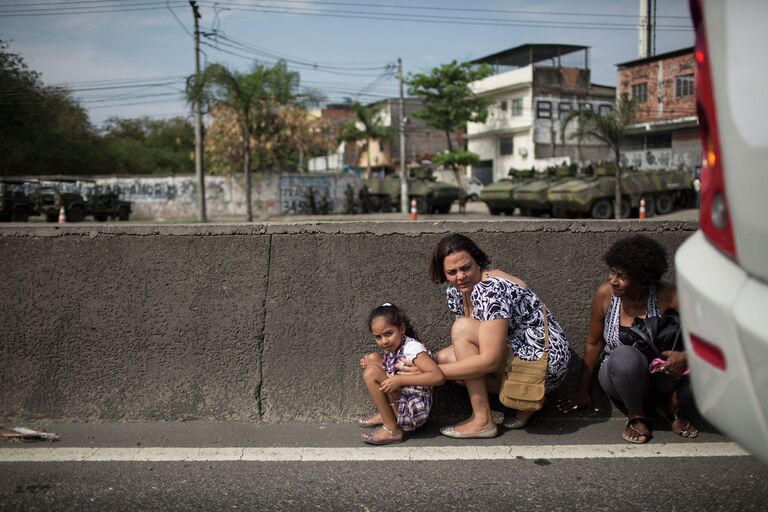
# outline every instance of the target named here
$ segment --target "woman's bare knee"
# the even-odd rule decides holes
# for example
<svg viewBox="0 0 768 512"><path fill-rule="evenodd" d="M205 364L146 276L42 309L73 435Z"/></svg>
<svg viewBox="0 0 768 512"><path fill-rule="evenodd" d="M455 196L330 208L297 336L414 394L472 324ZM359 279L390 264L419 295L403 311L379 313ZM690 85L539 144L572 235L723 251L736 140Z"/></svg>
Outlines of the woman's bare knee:
<svg viewBox="0 0 768 512"><path fill-rule="evenodd" d="M476 343L478 338L479 330L479 321L469 318L463 317L455 320L451 329L451 338L453 343L470 341Z"/></svg>

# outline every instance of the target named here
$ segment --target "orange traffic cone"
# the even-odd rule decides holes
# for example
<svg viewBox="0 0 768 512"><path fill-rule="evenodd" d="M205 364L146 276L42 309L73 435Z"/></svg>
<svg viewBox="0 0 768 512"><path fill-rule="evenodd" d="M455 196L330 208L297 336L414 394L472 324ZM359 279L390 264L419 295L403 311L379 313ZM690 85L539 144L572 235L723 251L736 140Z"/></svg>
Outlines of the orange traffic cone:
<svg viewBox="0 0 768 512"><path fill-rule="evenodd" d="M410 206L410 220L417 220L417 203L415 198L414 197L411 201Z"/></svg>
<svg viewBox="0 0 768 512"><path fill-rule="evenodd" d="M639 219L645 219L646 217L646 211L645 200L642 196L640 199L639 208Z"/></svg>
<svg viewBox="0 0 768 512"><path fill-rule="evenodd" d="M58 224L65 224L66 222L65 209L63 205L60 207L58 219Z"/></svg>

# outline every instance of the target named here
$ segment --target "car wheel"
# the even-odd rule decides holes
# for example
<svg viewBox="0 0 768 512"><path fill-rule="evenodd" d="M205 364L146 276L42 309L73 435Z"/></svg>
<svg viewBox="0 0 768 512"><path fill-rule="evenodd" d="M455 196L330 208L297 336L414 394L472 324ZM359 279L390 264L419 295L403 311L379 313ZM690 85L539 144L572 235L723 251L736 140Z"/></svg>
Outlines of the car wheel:
<svg viewBox="0 0 768 512"><path fill-rule="evenodd" d="M126 208L120 208L118 211L118 219L121 221L125 221L129 220L130 213L128 209Z"/></svg>
<svg viewBox="0 0 768 512"><path fill-rule="evenodd" d="M672 212L674 208L674 203L673 199L671 195L667 193L663 193L658 195L657 195L655 203L655 210L657 214L662 215L668 214Z"/></svg>
<svg viewBox="0 0 768 512"><path fill-rule="evenodd" d="M490 207L489 208L489 213L492 215L497 216L501 214L501 210L496 208Z"/></svg>
<svg viewBox="0 0 768 512"><path fill-rule="evenodd" d="M613 215L613 207L612 202L606 198L602 198L595 201L590 210L590 214L592 218L604 220L611 219Z"/></svg>
<svg viewBox="0 0 768 512"><path fill-rule="evenodd" d="M622 219L626 219L630 217L631 213L631 207L628 200L626 198L622 198L621 202L620 217Z"/></svg>
<svg viewBox="0 0 768 512"><path fill-rule="evenodd" d="M84 209L80 206L72 206L69 211L66 215L66 220L69 222L79 222L84 220L85 216Z"/></svg>
<svg viewBox="0 0 768 512"><path fill-rule="evenodd" d="M19 207L14 210L12 216L12 222L27 222L29 218L29 213L27 209L23 207Z"/></svg>

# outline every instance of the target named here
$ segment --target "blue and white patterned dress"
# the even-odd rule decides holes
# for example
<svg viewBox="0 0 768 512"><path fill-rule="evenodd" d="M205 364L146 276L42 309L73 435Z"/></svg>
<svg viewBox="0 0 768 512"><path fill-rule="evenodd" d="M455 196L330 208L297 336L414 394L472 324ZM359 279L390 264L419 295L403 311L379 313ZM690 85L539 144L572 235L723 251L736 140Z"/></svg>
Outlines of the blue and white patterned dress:
<svg viewBox="0 0 768 512"><path fill-rule="evenodd" d="M529 361L537 360L542 356L544 349L544 326L541 302L534 292L503 278L492 277L478 283L473 289L470 296L472 307L472 319L484 321L498 319L508 319L507 344L518 358ZM562 383L566 376L571 357L569 343L562 329L553 317L552 313L548 309L549 336L550 340L547 379L545 385L547 394ZM456 288L449 285L446 291L449 309L457 317L464 317L464 306L461 292Z"/></svg>

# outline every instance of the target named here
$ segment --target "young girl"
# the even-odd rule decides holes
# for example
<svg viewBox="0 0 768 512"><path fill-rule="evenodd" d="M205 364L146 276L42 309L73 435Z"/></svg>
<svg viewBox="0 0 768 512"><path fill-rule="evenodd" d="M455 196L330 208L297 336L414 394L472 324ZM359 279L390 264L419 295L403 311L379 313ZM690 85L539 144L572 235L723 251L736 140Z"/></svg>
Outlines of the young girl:
<svg viewBox="0 0 768 512"><path fill-rule="evenodd" d="M432 403L432 386L441 385L444 381L443 375L426 347L419 342L407 316L395 305L386 303L372 310L369 316L368 325L377 345L385 354L371 353L361 358L360 364L363 369L363 380L378 412L372 416L360 419L358 423L363 427L381 427L361 435L363 442L380 445L402 442L404 431L412 431L424 424L428 416ZM401 360L410 361L423 372L417 375L398 375Z"/></svg>

